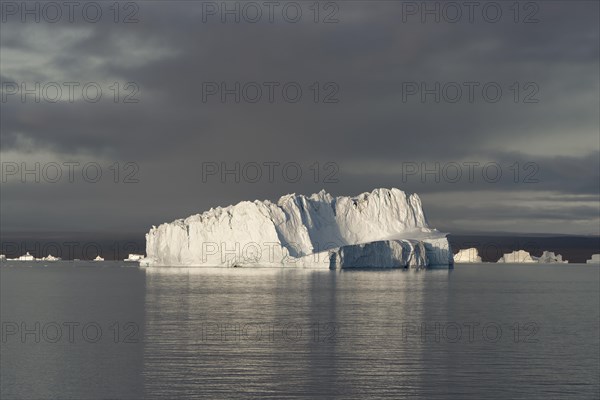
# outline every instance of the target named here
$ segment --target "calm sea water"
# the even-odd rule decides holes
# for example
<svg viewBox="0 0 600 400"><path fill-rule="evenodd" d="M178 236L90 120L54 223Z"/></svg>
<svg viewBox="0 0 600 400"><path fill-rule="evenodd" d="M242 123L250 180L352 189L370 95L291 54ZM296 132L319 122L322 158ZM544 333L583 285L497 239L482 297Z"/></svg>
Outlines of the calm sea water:
<svg viewBox="0 0 600 400"><path fill-rule="evenodd" d="M33 264L4 262L0 268L2 337L1 350L1 399L97 399L254 398L259 399L306 398L350 399L379 398L470 399L599 399L600 323L600 267L587 265L458 265L453 271L331 271L215 269L141 269L121 263L71 263Z"/></svg>

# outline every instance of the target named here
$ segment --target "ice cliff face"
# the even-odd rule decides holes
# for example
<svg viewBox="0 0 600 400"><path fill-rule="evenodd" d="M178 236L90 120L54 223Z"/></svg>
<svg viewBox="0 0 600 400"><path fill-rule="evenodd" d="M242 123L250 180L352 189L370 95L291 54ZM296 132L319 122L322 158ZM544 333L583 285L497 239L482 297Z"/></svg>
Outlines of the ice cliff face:
<svg viewBox="0 0 600 400"><path fill-rule="evenodd" d="M445 235L429 227L423 212L419 197L415 194L409 196L397 189L378 189L355 197L334 197L323 191L308 197L301 195L288 195L281 197L277 203L266 201L242 202L236 205L223 208L219 207L203 213L152 228L146 236L147 257L141 265L172 266L281 266L315 268L384 267L406 267L447 266L452 264L452 255Z"/></svg>

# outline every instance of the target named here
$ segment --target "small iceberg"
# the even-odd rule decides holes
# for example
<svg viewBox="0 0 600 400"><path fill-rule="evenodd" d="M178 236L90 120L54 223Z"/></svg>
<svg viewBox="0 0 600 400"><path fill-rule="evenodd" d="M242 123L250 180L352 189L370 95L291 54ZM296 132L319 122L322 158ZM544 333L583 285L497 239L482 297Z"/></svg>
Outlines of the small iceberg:
<svg viewBox="0 0 600 400"><path fill-rule="evenodd" d="M22 261L33 261L35 260L34 256L33 256L28 252L26 252L26 254L19 257L18 258L17 260Z"/></svg>
<svg viewBox="0 0 600 400"><path fill-rule="evenodd" d="M467 249L461 249L454 257L454 263L481 263L482 261L481 257L480 257L476 248L469 248Z"/></svg>
<svg viewBox="0 0 600 400"><path fill-rule="evenodd" d="M591 258L585 262L588 264L600 264L600 254L593 254Z"/></svg>
<svg viewBox="0 0 600 400"><path fill-rule="evenodd" d="M97 255L95 259L94 257L93 261L97 262L100 261L104 261L104 257L103 259L100 255Z"/></svg>
<svg viewBox="0 0 600 400"><path fill-rule="evenodd" d="M136 254L128 254L128 258L124 259L125 262L138 262L144 259L144 255Z"/></svg>
<svg viewBox="0 0 600 400"><path fill-rule="evenodd" d="M554 252L547 251L544 251L541 257L532 257L537 260L538 263L568 263L568 261L567 260L563 260L562 255L558 254L556 256Z"/></svg>
<svg viewBox="0 0 600 400"><path fill-rule="evenodd" d="M540 257L533 256L528 252L524 250L518 250L511 253L504 254L497 262L500 263L542 263L540 264L549 263L568 263L568 260L563 260L562 255L552 252L548 251L544 251Z"/></svg>
<svg viewBox="0 0 600 400"><path fill-rule="evenodd" d="M496 263L537 263L538 261L533 258L530 253L524 250L519 250L504 254Z"/></svg>

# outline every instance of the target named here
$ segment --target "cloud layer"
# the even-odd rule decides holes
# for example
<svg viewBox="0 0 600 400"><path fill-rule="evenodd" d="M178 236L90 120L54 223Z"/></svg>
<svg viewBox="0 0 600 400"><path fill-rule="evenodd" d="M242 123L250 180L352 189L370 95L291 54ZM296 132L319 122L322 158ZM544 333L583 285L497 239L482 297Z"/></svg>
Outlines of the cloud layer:
<svg viewBox="0 0 600 400"><path fill-rule="evenodd" d="M428 2L431 8L439 7L439 17L409 8L422 2L321 2L318 15L308 2L294 3L282 14L286 1L274 8L271 23L264 5L262 18L254 24L246 20L257 17L243 2L136 2L137 9L121 9L116 22L108 4L100 3L103 18L92 24L76 13L72 23L65 17L54 24L4 12L0 38L0 77L4 96L0 120L3 172L1 196L2 230L113 230L143 232L150 225L245 199L276 198L288 192L309 193L323 188L335 194L354 194L384 185L421 193L431 224L448 231L507 231L599 234L600 106L598 2L583 1L532 2L537 8L520 7L518 15L506 2L485 2L469 16L463 5L461 21L450 23L455 14L441 2ZM80 170L89 162L101 166L102 177L96 182ZM49 163L61 164L63 178L52 184L44 175L53 168ZM493 5L482 15L484 5L497 3L503 13L498 22L491 22ZM21 183L22 169L35 169L40 162L39 184L33 172ZM69 162L77 163L72 183L67 179ZM220 9L239 10L240 23ZM14 85L37 92L23 98ZM48 83L57 83L63 91L60 100L53 102L57 89ZM99 87L103 96L91 103L94 90ZM75 82L71 99L64 82ZM139 22L123 23L124 17L133 15ZM235 170L237 162L240 170L221 176L222 169ZM296 8L303 14L294 22ZM139 182L123 183L127 176ZM462 166L458 180L455 165ZM262 167L257 180L256 164Z"/></svg>

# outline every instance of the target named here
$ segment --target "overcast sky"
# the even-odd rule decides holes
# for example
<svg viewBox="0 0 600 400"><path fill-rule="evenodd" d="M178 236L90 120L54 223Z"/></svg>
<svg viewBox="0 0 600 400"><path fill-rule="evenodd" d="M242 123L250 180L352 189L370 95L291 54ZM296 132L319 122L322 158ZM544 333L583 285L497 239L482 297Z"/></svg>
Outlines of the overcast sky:
<svg viewBox="0 0 600 400"><path fill-rule="evenodd" d="M599 234L600 128L599 2L598 1L522 2L517 14L512 1L469 9L443 8L444 2L428 2L431 8L440 7L440 21L419 9L421 2L361 1L321 3L317 14L312 1L300 1L289 6L227 2L227 8L240 7L239 23L219 9L223 3L161 1L121 3L117 16L112 1L74 9L71 22L67 8L57 11L37 2L40 20L20 10L21 2L3 2L0 44L2 182L0 191L2 232L37 231L145 232L153 225L247 199L272 199L291 192L309 194L324 189L336 195L353 195L379 187L395 187L420 194L431 226L447 232L487 231ZM239 183L234 172L221 177L222 168L233 170L239 162ZM22 175L23 169L35 170L37 162L41 172ZM94 179L99 165L103 176ZM103 95L94 102L98 87Z"/></svg>

